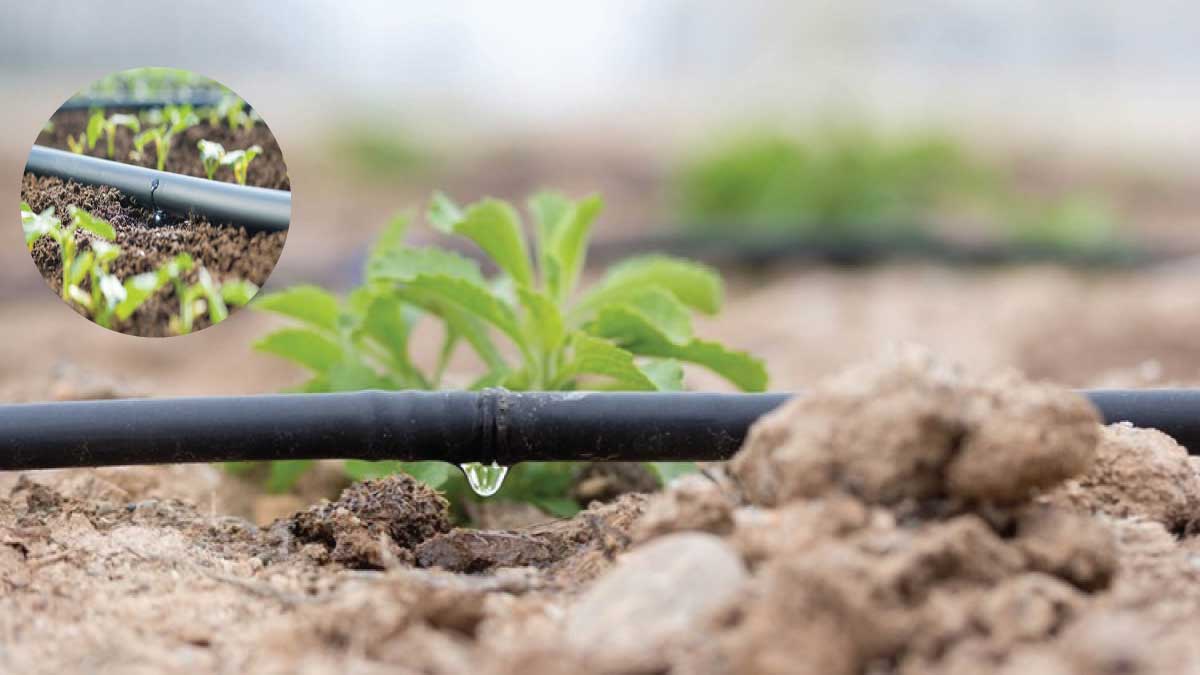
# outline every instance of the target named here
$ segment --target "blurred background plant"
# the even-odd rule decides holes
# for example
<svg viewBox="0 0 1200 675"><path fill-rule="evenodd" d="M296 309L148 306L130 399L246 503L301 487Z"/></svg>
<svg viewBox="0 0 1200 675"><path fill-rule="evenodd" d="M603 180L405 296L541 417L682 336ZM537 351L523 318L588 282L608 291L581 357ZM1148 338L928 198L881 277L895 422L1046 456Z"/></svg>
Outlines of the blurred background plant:
<svg viewBox="0 0 1200 675"><path fill-rule="evenodd" d="M962 143L943 133L915 133L889 137L863 126L824 125L802 136L763 130L742 134L694 154L676 172L673 189L678 221L689 231L738 239L766 235L790 235L801 241L848 243L919 241L938 236L940 225L966 213L985 222L990 240L1068 249L1116 246L1114 215L1101 200L1074 194L1039 199L1023 192L1001 166L981 160Z"/></svg>

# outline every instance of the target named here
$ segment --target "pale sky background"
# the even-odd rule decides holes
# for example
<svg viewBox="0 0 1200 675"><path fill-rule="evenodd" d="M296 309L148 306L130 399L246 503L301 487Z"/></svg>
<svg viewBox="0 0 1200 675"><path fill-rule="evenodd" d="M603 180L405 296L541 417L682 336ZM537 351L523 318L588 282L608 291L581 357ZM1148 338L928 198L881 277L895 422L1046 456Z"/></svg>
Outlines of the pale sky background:
<svg viewBox="0 0 1200 675"><path fill-rule="evenodd" d="M14 113L42 117L77 86L113 70L151 64L192 69L229 84L258 108L280 134L296 133L363 105L407 120L425 120L460 130L523 131L587 125L633 130L654 139L756 115L808 119L849 110L891 124L940 124L986 136L1010 134L1079 147L1148 154L1200 164L1200 4L1178 1L1131 3L1124 0L972 0L905 2L854 0L832 2L684 0L371 2L243 0L235 3L106 1L102 3L41 1L4 3L0 32L0 84Z"/></svg>

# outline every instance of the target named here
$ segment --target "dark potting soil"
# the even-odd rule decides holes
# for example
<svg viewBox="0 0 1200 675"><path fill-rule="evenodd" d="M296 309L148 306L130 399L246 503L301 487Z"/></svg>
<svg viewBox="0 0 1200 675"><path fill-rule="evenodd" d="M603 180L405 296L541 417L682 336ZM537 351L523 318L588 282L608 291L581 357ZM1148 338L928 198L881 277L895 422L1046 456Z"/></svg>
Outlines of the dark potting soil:
<svg viewBox="0 0 1200 675"><path fill-rule="evenodd" d="M260 145L264 152L250 163L247 175L247 185L276 189L290 190L290 184L281 149L267 126L260 121L249 131L240 129L233 131L223 124L213 128L205 121L177 135L172 144L165 170L173 173L206 178L196 142L202 139L219 143L228 151L248 148L254 145ZM43 130L36 139L36 144L68 151L67 136L78 136L85 131L89 114L87 110L66 110L57 112L52 117L53 127L51 131ZM108 158L106 141L103 135L92 150L84 150L87 155L156 169L156 155L153 144L148 145L139 159L131 158L134 134L129 128L119 127L116 132L113 158ZM235 183L231 167L219 167L213 180ZM115 109L105 113L123 112Z"/></svg>
<svg viewBox="0 0 1200 675"><path fill-rule="evenodd" d="M120 279L154 270L179 253L187 252L218 281L247 280L261 286L273 270L286 240L286 232L248 232L244 227L212 223L196 214L183 219L165 213L162 225L153 225L153 213L115 188L104 186L87 186L53 177L40 177L26 173L22 178L21 197L36 213L53 206L59 218L65 218L70 205L74 205L110 222L116 233L116 243L123 251L109 270ZM158 337L171 335L168 320L179 313L179 303L173 288L167 287L148 300L126 321L113 326L115 330L141 336ZM43 276L56 294L61 292L61 264L58 245L44 237L33 247L32 258ZM81 250L86 250L92 238L91 233L76 231ZM197 319L194 331L211 324L206 316ZM194 270L188 281L196 280Z"/></svg>

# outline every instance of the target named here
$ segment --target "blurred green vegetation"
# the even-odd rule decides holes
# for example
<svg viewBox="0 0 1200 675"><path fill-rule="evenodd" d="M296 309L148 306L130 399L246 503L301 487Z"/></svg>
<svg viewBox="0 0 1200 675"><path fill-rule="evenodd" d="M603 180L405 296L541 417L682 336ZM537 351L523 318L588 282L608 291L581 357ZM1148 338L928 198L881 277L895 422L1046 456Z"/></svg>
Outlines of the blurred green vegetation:
<svg viewBox="0 0 1200 675"><path fill-rule="evenodd" d="M1002 168L982 162L950 136L931 132L888 138L861 127L842 126L825 128L804 138L775 132L755 132L733 137L691 157L676 173L673 187L677 217L688 227L703 233L728 233L743 236L797 234L806 239L828 241L890 241L931 237L938 218L947 214L969 213L992 229L997 241L1044 247L1079 249L1116 246L1114 215L1100 199L1075 193L1050 199L1025 194Z"/></svg>
<svg viewBox="0 0 1200 675"><path fill-rule="evenodd" d="M432 169L434 164L432 157L405 133L389 123L379 121L357 120L339 126L327 141L330 148L330 154L352 170L361 178L384 183L400 178L426 173Z"/></svg>
<svg viewBox="0 0 1200 675"><path fill-rule="evenodd" d="M97 80L75 94L74 98L92 99L101 98L116 98L136 101L161 98L183 100L199 93L211 92L217 94L232 93L227 87L216 81L188 70L158 67L144 67L125 70L113 73Z"/></svg>

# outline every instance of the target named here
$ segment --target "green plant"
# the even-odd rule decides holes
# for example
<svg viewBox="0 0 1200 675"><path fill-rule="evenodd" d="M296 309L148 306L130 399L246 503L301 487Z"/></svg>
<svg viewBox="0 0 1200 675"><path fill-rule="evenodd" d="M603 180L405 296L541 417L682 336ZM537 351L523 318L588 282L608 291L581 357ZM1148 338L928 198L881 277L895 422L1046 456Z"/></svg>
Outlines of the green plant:
<svg viewBox="0 0 1200 675"><path fill-rule="evenodd" d="M69 206L70 221L65 227L55 215L53 207L35 215L26 203L22 203L21 208L26 244L31 249L42 236L52 239L59 246L62 271L62 299L81 308L90 319L105 327L111 327L114 318L125 319L141 304L141 300L129 297L129 285L110 273L110 266L120 256L121 250L114 242L115 232L108 222L74 206ZM93 235L86 250L80 251L74 233L80 229L87 231Z"/></svg>
<svg viewBox="0 0 1200 675"><path fill-rule="evenodd" d="M1057 200L1037 200L1029 198L1018 199L1014 198L1005 199L999 207L1005 215L1008 236L1014 241L1034 246L1065 249L1094 250L1112 246L1118 241L1116 219L1111 209L1099 199L1082 195L1071 195Z"/></svg>
<svg viewBox="0 0 1200 675"><path fill-rule="evenodd" d="M680 216L688 223L706 229L734 226L765 230L797 230L832 238L865 238L889 231L917 232L937 204L972 190L986 178L957 144L940 136L918 136L885 140L857 127L835 127L805 140L783 134L761 133L735 138L688 162L678 174L676 188Z"/></svg>
<svg viewBox="0 0 1200 675"><path fill-rule="evenodd" d="M71 152L78 154L84 154L86 137L82 133L77 137L67 134L66 141Z"/></svg>
<svg viewBox="0 0 1200 675"><path fill-rule="evenodd" d="M157 120L154 126L146 130L134 137L134 158L140 158L146 145L151 142L155 143L156 155L156 168L160 171L165 169L174 136L199 123L199 119L190 105L164 107L159 114L146 116L147 121Z"/></svg>
<svg viewBox="0 0 1200 675"><path fill-rule="evenodd" d="M106 143L107 157L111 159L115 156L115 139L117 128L121 126L128 128L136 135L140 130L140 122L136 116L116 113L103 120L102 128L106 139ZM91 126L89 123L89 132Z"/></svg>
<svg viewBox="0 0 1200 675"><path fill-rule="evenodd" d="M241 306L247 304L259 290L252 282L242 280L220 283L214 279L205 267L201 266L196 269L197 281L191 284L184 283L183 274L192 268L192 261L189 256L184 265L182 260L177 260L169 275L180 303L180 313L169 321L172 331L181 335L190 333L197 318L207 314L211 324L218 324L229 316L228 305Z"/></svg>
<svg viewBox="0 0 1200 675"><path fill-rule="evenodd" d="M211 180L214 176L226 154L224 148L221 144L201 139L197 143L201 159L207 178Z"/></svg>
<svg viewBox="0 0 1200 675"><path fill-rule="evenodd" d="M1056 199L1030 198L1002 171L971 156L960 144L940 135L916 135L885 138L854 126L835 126L807 138L775 133L755 133L735 138L691 159L678 171L674 186L678 216L688 225L707 232L723 231L737 237L757 233L799 232L803 237L841 241L930 236L928 225L947 213L964 213L994 229L1001 240L1067 249L1090 249L1118 245L1113 214L1101 201L1072 193Z"/></svg>
<svg viewBox="0 0 1200 675"><path fill-rule="evenodd" d="M762 391L768 379L761 360L694 335L692 313L716 314L722 302L722 283L715 270L683 260L660 256L636 257L612 267L597 284L577 294L592 224L602 206L598 196L575 202L555 193L541 193L528 200L534 235L532 251L517 211L507 202L487 199L462 209L440 193L433 196L427 220L441 231L464 237L479 246L500 272L487 279L475 261L440 247L415 247L404 244L408 218L396 217L373 247L366 268L366 282L341 299L315 286L298 286L260 298L253 306L289 317L301 323L266 335L255 348L294 361L314 373L301 389L312 392L365 389L435 389L441 387L449 364L459 346L469 346L485 369L468 387L475 389L500 386L515 390L571 390L584 389L677 390L683 388L683 361L711 369L743 390ZM529 464L516 467L501 497L534 502L557 514L579 508L564 493L574 467L569 464ZM354 478L403 469L453 494L462 494L462 478L443 464L350 462L346 468ZM426 318L439 324L443 336L438 356L432 367L422 368L410 357L409 339L415 326ZM272 467L272 473L294 475L304 464Z"/></svg>
<svg viewBox="0 0 1200 675"><path fill-rule="evenodd" d="M430 169L434 161L432 155L417 144L399 127L385 119L356 120L339 127L328 141L330 155L353 170L363 179L381 182L396 181Z"/></svg>
<svg viewBox="0 0 1200 675"><path fill-rule="evenodd" d="M235 150L224 154L220 161L221 165L231 166L233 170L234 176L238 184L245 185L247 180L248 168L252 160L262 153L262 149L258 144L244 150Z"/></svg>
<svg viewBox="0 0 1200 675"><path fill-rule="evenodd" d="M87 149L92 150L103 133L107 121L103 109L93 109L89 117L85 130Z"/></svg>
<svg viewBox="0 0 1200 675"><path fill-rule="evenodd" d="M121 254L121 248L113 242L117 234L108 222L74 206L67 208L72 220L64 226L52 207L35 214L26 202L21 202L21 213L26 245L31 250L40 238L48 237L59 246L62 271L62 299L82 309L96 323L111 329L115 320L126 321L145 301L168 283L173 284L181 306L180 314L170 320L178 333L189 333L196 317L207 313L212 323L217 323L228 316L228 306L246 305L258 290L256 285L248 281L216 282L204 267L197 268L197 282L187 285L183 278L194 266L191 256L183 252L155 270L121 280L110 272L110 266ZM87 249L80 251L74 233L81 229L93 234Z"/></svg>

